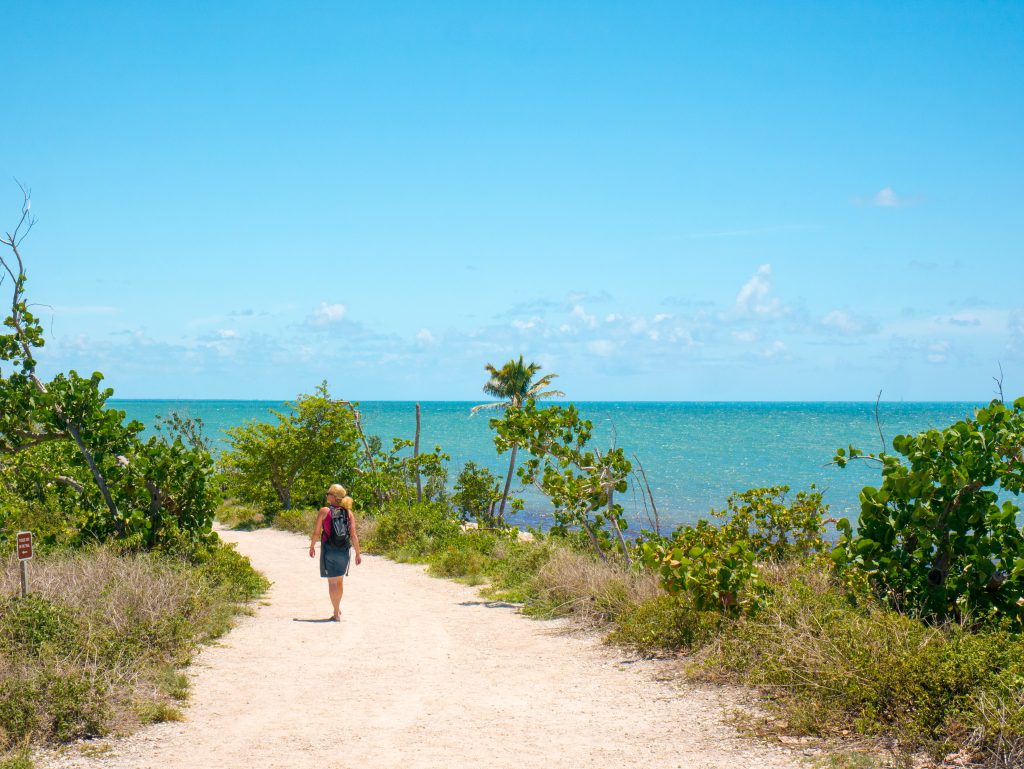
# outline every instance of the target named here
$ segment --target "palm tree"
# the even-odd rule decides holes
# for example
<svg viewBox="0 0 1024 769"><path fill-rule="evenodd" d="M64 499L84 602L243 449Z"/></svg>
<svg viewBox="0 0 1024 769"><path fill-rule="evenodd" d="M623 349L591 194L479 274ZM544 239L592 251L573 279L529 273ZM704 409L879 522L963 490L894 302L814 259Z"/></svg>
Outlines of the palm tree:
<svg viewBox="0 0 1024 769"><path fill-rule="evenodd" d="M521 408L526 401L532 399L537 400L565 396L564 392L557 390L544 390L558 374L547 374L534 382L534 377L542 367L536 363L525 364L522 354L518 360L510 360L499 369L489 363L485 365L485 370L490 374L490 378L483 387L484 393L502 400L476 406L471 409L471 415L483 410L502 408L507 410ZM504 522L503 516L515 466L518 447L513 445L505 484L501 499L497 517L499 522Z"/></svg>

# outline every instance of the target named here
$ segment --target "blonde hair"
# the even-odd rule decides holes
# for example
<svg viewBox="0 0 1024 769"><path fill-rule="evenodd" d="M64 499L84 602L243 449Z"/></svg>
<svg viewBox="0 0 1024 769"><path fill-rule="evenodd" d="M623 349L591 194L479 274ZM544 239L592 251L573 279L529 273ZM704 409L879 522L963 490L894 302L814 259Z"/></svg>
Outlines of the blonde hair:
<svg viewBox="0 0 1024 769"><path fill-rule="evenodd" d="M339 499L347 498L347 491L344 486L336 483L331 485L327 491L327 495L332 495Z"/></svg>
<svg viewBox="0 0 1024 769"><path fill-rule="evenodd" d="M341 506L350 512L352 511L353 507L353 499L351 496L345 495L341 501Z"/></svg>

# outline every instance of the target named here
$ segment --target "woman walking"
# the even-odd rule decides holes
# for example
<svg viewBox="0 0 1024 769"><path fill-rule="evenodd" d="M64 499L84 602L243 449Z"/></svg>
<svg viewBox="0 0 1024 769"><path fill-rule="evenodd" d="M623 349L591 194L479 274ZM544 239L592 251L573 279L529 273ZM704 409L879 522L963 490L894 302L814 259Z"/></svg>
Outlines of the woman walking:
<svg viewBox="0 0 1024 769"><path fill-rule="evenodd" d="M361 564L361 555L355 519L352 511L353 501L342 485L332 484L326 494L327 506L320 509L311 536L309 554L311 558L315 556L315 543L318 538L321 543L320 566L321 577L326 578L333 610L331 621L340 621L341 614L340 605L343 594L343 579L349 572L350 548L354 548L356 565Z"/></svg>

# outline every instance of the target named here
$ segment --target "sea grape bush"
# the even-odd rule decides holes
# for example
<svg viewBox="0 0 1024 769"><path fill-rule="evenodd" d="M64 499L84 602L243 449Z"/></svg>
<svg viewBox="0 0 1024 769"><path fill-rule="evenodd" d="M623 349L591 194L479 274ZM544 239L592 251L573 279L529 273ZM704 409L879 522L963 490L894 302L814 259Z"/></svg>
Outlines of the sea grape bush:
<svg viewBox="0 0 1024 769"><path fill-rule="evenodd" d="M840 534L833 556L840 569L863 569L877 595L892 607L939 621L992 614L1011 617L1020 622L1024 616L1024 532L1019 525L1020 508L1007 495L1018 496L1024 484L1024 397L1009 406L997 400L944 430L933 429L916 435L900 435L893 440L894 453L866 454L854 447L837 450L835 461L841 468L852 460L873 460L881 465L882 483L878 488L866 486L860 494L861 508L857 528L845 518L837 523Z"/></svg>
<svg viewBox="0 0 1024 769"><path fill-rule="evenodd" d="M798 492L793 502L787 506L786 497L790 490L788 486L780 485L741 492L728 496L726 511L711 511L716 517L727 519L729 528L737 539L747 541L759 560L781 561L822 552L827 548L823 538L827 511L820 492L812 485L811 490Z"/></svg>
<svg viewBox="0 0 1024 769"><path fill-rule="evenodd" d="M327 383L323 382L310 394L302 394L284 410L272 412L277 420L276 424L256 420L227 430L230 449L219 456L219 467L225 492L236 499L260 507L271 515L279 509L289 510L294 506L319 506L326 488L338 479L354 477L357 464L357 435L353 416L346 404L331 398Z"/></svg>
<svg viewBox="0 0 1024 769"><path fill-rule="evenodd" d="M695 526L686 526L678 528L669 540L644 542L639 545L642 562L659 573L664 589L672 595L687 594L692 598L695 608L702 611L716 610L732 614L742 613L758 608L764 600L765 585L756 566L756 555L749 541L737 537L727 525L716 525L701 519Z"/></svg>
<svg viewBox="0 0 1024 769"><path fill-rule="evenodd" d="M720 525L702 519L694 526L681 526L668 538L649 536L638 544L642 563L660 573L663 587L671 594L688 594L698 610L716 610L731 614L747 613L762 607L767 595L767 588L758 568L759 563L811 557L825 549L823 534L826 509L819 491L799 492L791 505L786 505L787 485L754 489L731 495L725 511L712 511L715 516L724 519Z"/></svg>
<svg viewBox="0 0 1024 769"><path fill-rule="evenodd" d="M463 520L474 520L484 527L489 528L496 525L495 506L502 494L500 482L487 468L479 467L474 461L467 461L456 479L451 502Z"/></svg>
<svg viewBox="0 0 1024 769"><path fill-rule="evenodd" d="M408 459L407 467L408 471L403 491L410 502L414 499L415 485L415 480L417 473L422 479L422 502L444 502L447 498L448 463L451 457L442 450L441 446L436 446L432 452L425 452Z"/></svg>
<svg viewBox="0 0 1024 769"><path fill-rule="evenodd" d="M407 507L415 502L441 502L446 500L449 456L438 446L431 452L422 453L417 456L410 456L414 441L402 438L392 438L390 449L385 450L381 439L377 436L366 436L364 451L356 454L356 464L352 474L339 476L348 479L349 489L362 505L376 512L380 512L397 503ZM422 483L422 500L417 500L416 476L418 472Z"/></svg>
<svg viewBox="0 0 1024 769"><path fill-rule="evenodd" d="M503 419L492 420L491 425L497 432L495 442L500 452L516 446L525 447L532 456L517 471L523 483L537 486L554 504L552 533L563 534L576 527L584 531L596 554L602 558L617 543L625 559L630 561L630 549L623 535L628 526L621 504L615 502L614 494L627 491L631 465L621 448L611 448L605 451L589 447L593 429L592 422L583 419L574 405L540 408L532 398L517 409L507 411Z"/></svg>

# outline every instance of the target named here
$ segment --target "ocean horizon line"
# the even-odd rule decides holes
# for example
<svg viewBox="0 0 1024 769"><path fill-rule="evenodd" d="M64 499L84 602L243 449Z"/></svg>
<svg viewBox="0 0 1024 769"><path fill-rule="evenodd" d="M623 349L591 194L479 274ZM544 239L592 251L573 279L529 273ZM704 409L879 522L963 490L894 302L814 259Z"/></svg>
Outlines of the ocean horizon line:
<svg viewBox="0 0 1024 769"><path fill-rule="evenodd" d="M820 404L824 405L847 404L876 404L967 405L985 405L992 400L947 399L941 400L883 399L879 400L805 399L747 400L735 399L699 400L616 399L618 400L553 398L545 399L544 403L601 404L701 405L709 405ZM286 403L296 400L295 396L287 398L214 398L192 397L111 397L107 403L125 402L138 403L167 402L198 403ZM478 404L487 402L487 398L473 399L406 399L370 398L346 398L345 402L360 403L431 404Z"/></svg>

